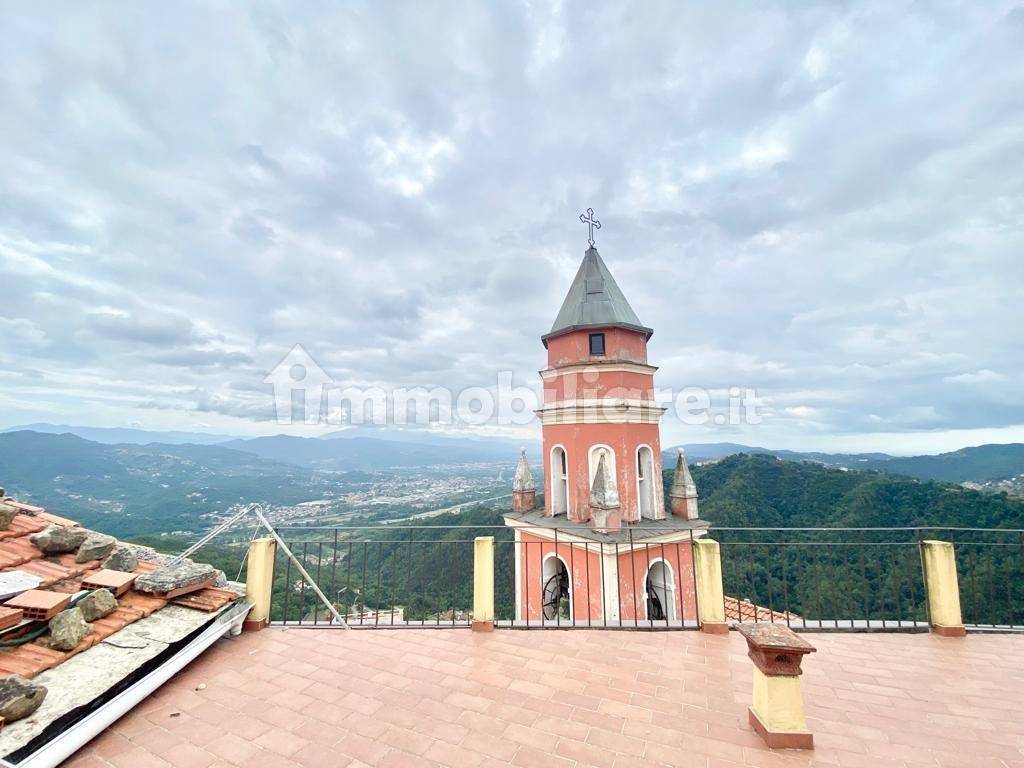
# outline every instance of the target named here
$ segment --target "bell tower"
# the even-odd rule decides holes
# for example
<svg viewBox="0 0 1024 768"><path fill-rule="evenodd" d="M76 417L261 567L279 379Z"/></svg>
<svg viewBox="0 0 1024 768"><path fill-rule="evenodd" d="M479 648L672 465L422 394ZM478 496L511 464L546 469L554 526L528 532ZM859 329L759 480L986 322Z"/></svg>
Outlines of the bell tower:
<svg viewBox="0 0 1024 768"><path fill-rule="evenodd" d="M623 524L666 517L661 476L659 421L664 409L655 404L653 374L657 369L647 363L647 342L654 331L641 323L595 247L589 247L550 331L541 338L547 350L547 367L540 372L544 392L543 407L537 412L542 424L545 485L545 514L551 517L563 515L575 523L592 523L597 529L615 531Z"/></svg>
<svg viewBox="0 0 1024 768"><path fill-rule="evenodd" d="M536 510L529 467L522 455L513 485L513 511L505 515L506 525L515 528L515 620L529 624L599 622L633 626L679 625L696 617L693 570L693 540L704 534L708 525L697 517L697 491L681 453L670 492L671 510L666 509L659 426L664 410L655 400L654 366L649 363L647 345L654 331L640 322L595 246L593 233L600 225L590 208L580 219L590 227L589 245L550 331L541 337L548 359L542 371L543 405L536 412L543 428L544 508Z"/></svg>

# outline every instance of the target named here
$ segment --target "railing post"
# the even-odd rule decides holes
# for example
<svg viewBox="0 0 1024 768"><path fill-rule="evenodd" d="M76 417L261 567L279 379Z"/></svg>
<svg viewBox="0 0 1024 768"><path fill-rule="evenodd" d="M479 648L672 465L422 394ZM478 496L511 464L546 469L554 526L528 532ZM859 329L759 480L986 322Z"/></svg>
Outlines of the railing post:
<svg viewBox="0 0 1024 768"><path fill-rule="evenodd" d="M941 636L959 637L967 634L963 624L962 617L954 547L953 543L934 540L923 540L921 544L921 549L929 612L929 620L932 631Z"/></svg>
<svg viewBox="0 0 1024 768"><path fill-rule="evenodd" d="M725 615L720 549L719 542L703 537L693 542L694 561L693 565L697 592L697 605L698 621L701 631L716 634L728 634L728 628Z"/></svg>
<svg viewBox="0 0 1024 768"><path fill-rule="evenodd" d="M270 615L276 545L274 538L259 538L251 541L247 558L247 571L246 594L248 600L253 606L243 624L243 631L257 631L268 625Z"/></svg>
<svg viewBox="0 0 1024 768"><path fill-rule="evenodd" d="M474 591L472 631L485 632L494 630L494 540L493 536L475 537L474 544Z"/></svg>

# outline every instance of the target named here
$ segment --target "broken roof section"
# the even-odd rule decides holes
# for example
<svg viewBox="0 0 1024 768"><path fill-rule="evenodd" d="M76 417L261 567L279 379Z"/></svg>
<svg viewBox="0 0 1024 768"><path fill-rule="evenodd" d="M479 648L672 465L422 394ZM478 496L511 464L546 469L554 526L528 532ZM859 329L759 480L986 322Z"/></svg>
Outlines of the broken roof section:
<svg viewBox="0 0 1024 768"><path fill-rule="evenodd" d="M0 698L0 714L9 718L0 734L0 756L17 761L61 738L77 719L91 717L104 706L111 692L125 687L150 667L171 662L173 648L229 614L240 623L247 608L238 585L228 585L219 570L186 560L171 565L169 557L85 529L71 520L46 513L44 509L6 498L0 488L0 530L0 610L7 625L0 623L0 678L10 695ZM68 663L81 655L83 664ZM40 706L37 691L44 688Z"/></svg>
<svg viewBox="0 0 1024 768"><path fill-rule="evenodd" d="M643 325L625 297L596 248L591 247L587 251L559 312L549 333L541 338L546 347L549 339L574 330L593 328L618 327L642 332L648 340L653 333L652 329Z"/></svg>

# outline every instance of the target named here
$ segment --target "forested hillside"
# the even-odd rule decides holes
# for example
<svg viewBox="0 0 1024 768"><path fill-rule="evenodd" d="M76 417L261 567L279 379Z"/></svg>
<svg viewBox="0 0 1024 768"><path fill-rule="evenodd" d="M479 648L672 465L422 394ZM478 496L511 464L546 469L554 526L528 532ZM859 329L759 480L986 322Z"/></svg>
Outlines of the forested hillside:
<svg viewBox="0 0 1024 768"><path fill-rule="evenodd" d="M772 456L739 454L714 463L692 468L692 473L699 489L701 517L719 526L840 527L888 527L943 526L993 528L998 527L1024 527L1024 501L1011 499L999 494L987 494L944 483L923 481L872 471L830 469L813 463L778 460Z"/></svg>
<svg viewBox="0 0 1024 768"><path fill-rule="evenodd" d="M1024 623L1024 537L1014 532L1000 533L954 530L948 528L1024 528L1024 501L1001 494L984 493L941 482L924 481L873 471L844 471L804 462L788 462L769 456L738 455L692 470L701 495L701 517L712 522L711 535L721 542L725 592L779 609L788 609L804 617L825 619L926 620L918 540L926 538L955 542L964 614L967 622L999 624ZM819 532L727 530L746 527L908 528L902 531L847 530ZM940 527L936 530L912 530L916 527Z"/></svg>
<svg viewBox="0 0 1024 768"><path fill-rule="evenodd" d="M1024 444L992 444L965 448L952 452L931 456L895 457L886 460L866 462L866 466L892 473L904 474L921 479L930 479L956 483L997 481L1024 474Z"/></svg>

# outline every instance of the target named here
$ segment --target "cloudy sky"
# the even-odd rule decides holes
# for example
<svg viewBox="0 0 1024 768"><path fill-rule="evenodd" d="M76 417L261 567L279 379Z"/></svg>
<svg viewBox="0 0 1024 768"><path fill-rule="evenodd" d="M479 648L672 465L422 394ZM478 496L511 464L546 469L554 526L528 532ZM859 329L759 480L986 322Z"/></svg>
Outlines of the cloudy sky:
<svg viewBox="0 0 1024 768"><path fill-rule="evenodd" d="M756 388L762 423L728 428L666 421L664 442L733 440L775 447L925 452L990 441L1024 440L1024 55L1024 6L1018 2L751 4L604 3L174 3L4 4L0 105L0 427L36 421L251 434L279 432L266 375L299 342L338 383L354 386L493 386L501 370L532 386L545 358L541 344L587 245L578 212L592 205L603 223L597 245L642 321L656 329L649 349L662 387L706 387L717 404L729 386ZM537 427L503 430L527 436Z"/></svg>

